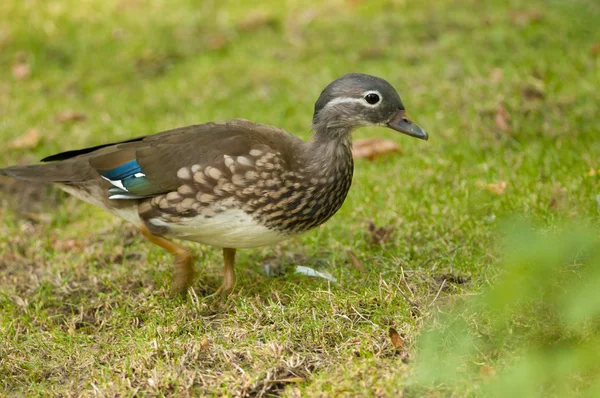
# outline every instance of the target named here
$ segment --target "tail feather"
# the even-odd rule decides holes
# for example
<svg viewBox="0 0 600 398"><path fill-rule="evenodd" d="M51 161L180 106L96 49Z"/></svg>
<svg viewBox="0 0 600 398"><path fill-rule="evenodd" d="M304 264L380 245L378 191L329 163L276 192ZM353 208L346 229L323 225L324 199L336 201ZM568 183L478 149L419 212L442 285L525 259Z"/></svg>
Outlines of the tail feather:
<svg viewBox="0 0 600 398"><path fill-rule="evenodd" d="M24 166L16 166L0 169L0 175L4 175L19 180L34 181L54 183L76 183L88 181L99 177L95 170L90 167L87 161L75 160L68 161L62 161L54 163L30 165Z"/></svg>
<svg viewBox="0 0 600 398"><path fill-rule="evenodd" d="M95 170L89 166L87 159L72 159L53 163L23 166L16 166L0 169L0 176L4 175L19 180L52 183L56 183L59 188L84 201L108 211L139 226L139 218L137 208L137 200L109 200L109 188L111 184L101 178Z"/></svg>

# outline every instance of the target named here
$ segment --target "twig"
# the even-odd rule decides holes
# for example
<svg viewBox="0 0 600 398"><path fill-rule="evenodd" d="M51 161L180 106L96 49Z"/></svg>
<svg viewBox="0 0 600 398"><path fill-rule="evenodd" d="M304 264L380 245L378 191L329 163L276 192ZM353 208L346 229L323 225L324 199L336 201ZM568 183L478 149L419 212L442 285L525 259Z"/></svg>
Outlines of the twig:
<svg viewBox="0 0 600 398"><path fill-rule="evenodd" d="M442 290L446 283L447 279L444 279L436 295L433 300L429 305L430 306L432 306L439 296Z"/></svg>

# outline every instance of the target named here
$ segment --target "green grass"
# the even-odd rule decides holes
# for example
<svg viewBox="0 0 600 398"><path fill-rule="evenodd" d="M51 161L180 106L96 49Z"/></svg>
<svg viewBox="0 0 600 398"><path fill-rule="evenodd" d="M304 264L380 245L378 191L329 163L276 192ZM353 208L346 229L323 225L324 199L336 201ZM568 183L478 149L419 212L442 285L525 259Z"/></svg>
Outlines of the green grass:
<svg viewBox="0 0 600 398"><path fill-rule="evenodd" d="M412 118L431 134L427 143L376 128L359 130L354 138L383 137L395 140L404 149L398 155L356 163L353 186L344 206L332 220L314 231L272 247L241 251L237 263L238 282L234 294L225 300L204 299L220 285L221 255L215 248L197 246L199 278L185 300L170 293L171 260L168 254L144 241L126 224L54 189L0 181L0 395L181 395L396 396L476 396L486 391L481 382L422 381L415 373L419 361L420 333L448 322L436 316L438 310L494 331L487 316L448 306L488 292L498 279L502 285L502 264L511 264L511 246L504 245L499 225L506 218L528 220L543 237L563 228L566 222L589 226L592 235L598 235L600 180L600 149L598 110L600 103L599 6L593 0L555 1L448 0L444 1L313 1L261 2L260 7L222 2L109 0L43 2L33 0L0 2L0 139L6 143L34 128L43 136L36 146L19 150L0 144L0 167L31 162L55 152L148 134L184 125L239 117L275 125L308 139L313 104L325 84L352 70L381 76L397 87ZM510 369L521 348L537 342L526 335L494 349L497 355L482 355L490 369ZM395 228L391 239L382 245L369 243L368 221ZM332 273L337 284L292 273L297 263ZM391 326L403 335L405 343L399 355L387 335ZM57 115L70 111L85 115L84 121L58 122ZM583 342L597 342L598 331L591 326L576 338ZM282 266L281 276L267 277L260 267L266 263ZM594 376L585 373L569 394L594 384ZM364 264L365 274L353 267L345 250L352 250ZM505 194L491 193L484 185L507 181ZM12 75L16 64L26 64L31 72L23 79ZM525 311L520 324L537 324L536 311ZM562 336L561 323L549 323L547 334ZM497 119L501 106L510 114L503 127ZM470 366L482 367L479 356Z"/></svg>

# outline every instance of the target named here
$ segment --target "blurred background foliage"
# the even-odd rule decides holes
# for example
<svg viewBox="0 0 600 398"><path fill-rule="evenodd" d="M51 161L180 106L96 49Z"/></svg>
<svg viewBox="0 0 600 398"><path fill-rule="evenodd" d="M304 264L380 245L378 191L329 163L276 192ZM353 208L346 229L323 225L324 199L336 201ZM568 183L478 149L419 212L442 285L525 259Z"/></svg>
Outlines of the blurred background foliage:
<svg viewBox="0 0 600 398"><path fill-rule="evenodd" d="M418 379L427 384L458 388L462 392L468 384L483 396L559 396L597 396L600 392L600 289L600 241L597 230L568 225L551 232L536 232L532 226L515 221L504 227L504 256L501 273L497 280L479 295L470 298L440 313L421 337L416 372Z"/></svg>

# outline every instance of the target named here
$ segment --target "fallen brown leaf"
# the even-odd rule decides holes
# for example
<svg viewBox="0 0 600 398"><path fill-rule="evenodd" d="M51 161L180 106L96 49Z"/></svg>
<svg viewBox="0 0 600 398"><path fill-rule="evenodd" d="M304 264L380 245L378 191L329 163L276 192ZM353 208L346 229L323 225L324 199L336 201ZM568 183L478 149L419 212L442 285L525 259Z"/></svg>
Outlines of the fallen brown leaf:
<svg viewBox="0 0 600 398"><path fill-rule="evenodd" d="M201 350L205 350L209 345L210 344L208 339L206 335L204 335L200 343L200 348Z"/></svg>
<svg viewBox="0 0 600 398"><path fill-rule="evenodd" d="M566 189L559 186L554 189L554 192L549 205L549 210L553 211L557 211L561 208L565 198L567 192Z"/></svg>
<svg viewBox="0 0 600 398"><path fill-rule="evenodd" d="M86 119L86 115L84 114L71 111L67 111L57 114L55 118L57 120L56 121L63 124L70 123L85 121Z"/></svg>
<svg viewBox="0 0 600 398"><path fill-rule="evenodd" d="M493 68L490 72L489 79L494 83L498 83L502 81L504 76L503 70L500 68Z"/></svg>
<svg viewBox="0 0 600 398"><path fill-rule="evenodd" d="M540 21L544 18L544 14L538 10L510 10L509 15L512 21L515 25L522 26L528 25L534 22Z"/></svg>
<svg viewBox="0 0 600 398"><path fill-rule="evenodd" d="M394 226L382 227L377 227L373 221L368 221L368 232L371 239L370 245L381 245L390 240L391 237L395 229Z"/></svg>
<svg viewBox="0 0 600 398"><path fill-rule="evenodd" d="M389 334L392 344L396 349L398 352L402 349L404 345L404 341L400 334L393 328L391 326L389 329Z"/></svg>
<svg viewBox="0 0 600 398"><path fill-rule="evenodd" d="M257 10L247 15L244 19L239 22L237 26L239 30L243 32L247 32L254 31L266 26L275 26L277 23L277 19L273 15L266 11L262 10Z"/></svg>
<svg viewBox="0 0 600 398"><path fill-rule="evenodd" d="M299 46L304 44L304 39L303 35L306 27L309 24L318 16L319 12L315 9L306 9L298 14L294 13L290 14L285 23L285 29L287 38L290 43L294 45Z"/></svg>
<svg viewBox="0 0 600 398"><path fill-rule="evenodd" d="M365 158L371 161L381 156L395 152L400 152L400 147L393 141L387 139L377 138L372 138L370 139L362 139L356 140L353 144L353 158L356 159Z"/></svg>
<svg viewBox="0 0 600 398"><path fill-rule="evenodd" d="M30 66L27 60L25 53L21 52L18 52L15 57L15 60L11 68L13 76L16 80L22 80L26 78L30 75L31 71Z"/></svg>
<svg viewBox="0 0 600 398"><path fill-rule="evenodd" d="M121 11L124 10L128 9L139 8L142 2L139 0L119 0L117 4L117 9Z"/></svg>
<svg viewBox="0 0 600 398"><path fill-rule="evenodd" d="M496 375L496 370L488 365L483 365L480 369L480 375L482 378L487 380L488 379Z"/></svg>
<svg viewBox="0 0 600 398"><path fill-rule="evenodd" d="M501 181L494 183L485 183L481 181L477 181L476 184L478 186L484 188L490 192L500 195L504 194L508 184L506 181Z"/></svg>
<svg viewBox="0 0 600 398"><path fill-rule="evenodd" d="M596 43L591 47L591 52L593 56L599 56L600 54L600 42Z"/></svg>
<svg viewBox="0 0 600 398"><path fill-rule="evenodd" d="M33 128L27 130L24 134L15 138L8 143L8 147L14 149L28 149L36 147L39 143L41 139L41 136L38 130Z"/></svg>
<svg viewBox="0 0 600 398"><path fill-rule="evenodd" d="M375 47L371 46L367 48L362 50L361 50L359 54L361 59L378 59L384 57L386 53L386 49L383 47Z"/></svg>
<svg viewBox="0 0 600 398"><path fill-rule="evenodd" d="M542 87L538 87L534 85L529 85L521 89L521 94L524 99L529 100L534 100L541 99L545 98L545 93Z"/></svg>
<svg viewBox="0 0 600 398"><path fill-rule="evenodd" d="M52 242L52 246L55 250L65 252L69 252L74 251L79 252L83 249L84 245L83 243L77 240L73 239L66 240L55 240Z"/></svg>
<svg viewBox="0 0 600 398"><path fill-rule="evenodd" d="M395 228L393 226L383 227L378 227L370 220L368 224L368 229L371 240L371 245L382 244L388 241L391 237L393 233Z"/></svg>
<svg viewBox="0 0 600 398"><path fill-rule="evenodd" d="M511 116L506 108L503 104L499 103L496 109L495 120L496 127L505 132L508 132L510 129L510 124Z"/></svg>
<svg viewBox="0 0 600 398"><path fill-rule="evenodd" d="M25 63L14 63L12 67L12 73L14 78L18 80L22 80L26 78L30 75L31 70L29 64Z"/></svg>
<svg viewBox="0 0 600 398"><path fill-rule="evenodd" d="M215 51L221 50L226 48L229 44L229 40L227 36L223 33L215 33L207 38L207 45L208 49Z"/></svg>
<svg viewBox="0 0 600 398"><path fill-rule="evenodd" d="M112 38L116 40L120 40L121 39L125 36L125 32L124 30L120 28L117 28L113 30L112 34Z"/></svg>
<svg viewBox="0 0 600 398"><path fill-rule="evenodd" d="M362 273L365 273L365 269L362 263L358 257L352 251L348 250L345 252L349 255L350 261L355 268Z"/></svg>

